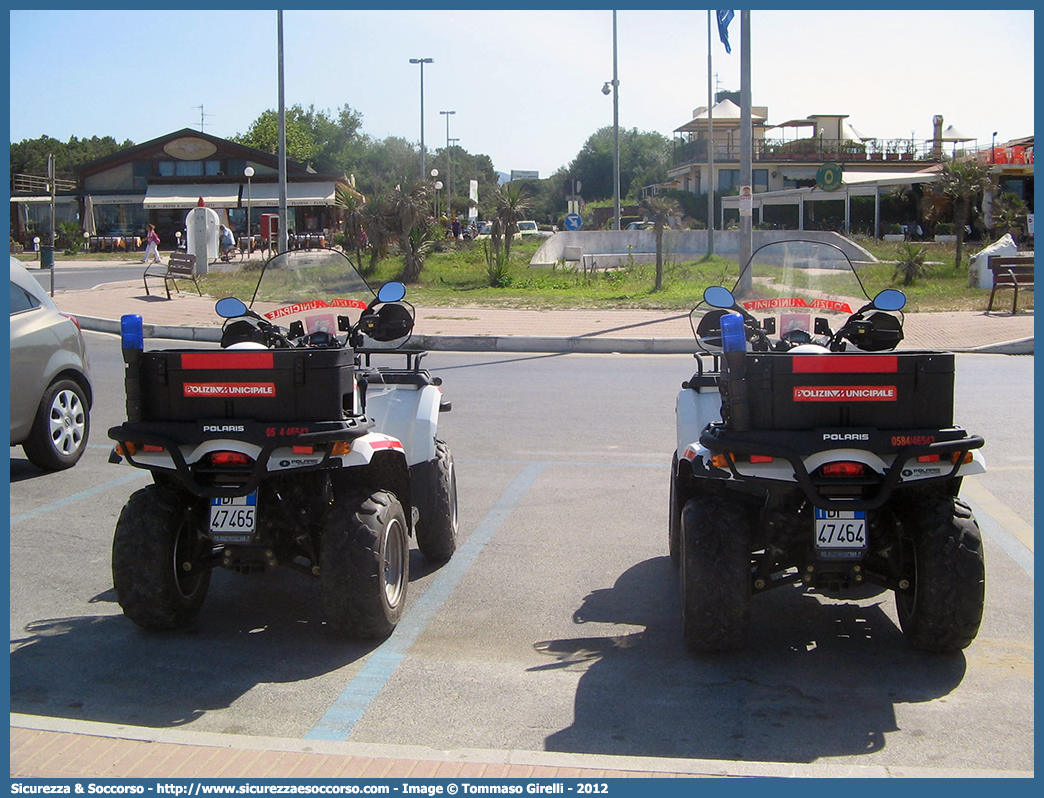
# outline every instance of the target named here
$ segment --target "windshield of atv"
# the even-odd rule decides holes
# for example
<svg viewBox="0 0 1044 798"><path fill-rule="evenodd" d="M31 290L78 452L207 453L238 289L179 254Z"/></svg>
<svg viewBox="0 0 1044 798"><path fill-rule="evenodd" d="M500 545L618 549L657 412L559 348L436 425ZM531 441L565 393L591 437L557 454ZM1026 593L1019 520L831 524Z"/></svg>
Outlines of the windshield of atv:
<svg viewBox="0 0 1044 798"><path fill-rule="evenodd" d="M292 250L278 254L265 262L259 274L252 296L248 298L251 309L283 328L288 328L295 321L302 322L306 334L324 332L336 335L338 331L337 316L349 316L353 322L357 320L361 311L374 301L375 294L347 256L334 249Z"/></svg>
<svg viewBox="0 0 1044 798"><path fill-rule="evenodd" d="M743 313L749 321L754 320L773 342L783 341L791 345L810 343L826 344L851 316L865 306L870 300L850 259L838 246L804 239L771 243L758 248L742 271L736 266L721 283L722 287L730 289L736 304L733 310ZM690 312L690 322L699 347L707 352L721 352L720 317L730 310L712 306L704 299Z"/></svg>

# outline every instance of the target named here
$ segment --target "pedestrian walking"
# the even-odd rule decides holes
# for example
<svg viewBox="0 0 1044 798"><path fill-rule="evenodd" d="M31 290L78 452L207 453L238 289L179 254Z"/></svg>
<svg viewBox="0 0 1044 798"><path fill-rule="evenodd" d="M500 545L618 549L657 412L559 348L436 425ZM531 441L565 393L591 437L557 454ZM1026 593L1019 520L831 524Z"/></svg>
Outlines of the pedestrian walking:
<svg viewBox="0 0 1044 798"><path fill-rule="evenodd" d="M147 224L146 247L142 263L149 263L153 260L158 264L162 262L158 251L158 246L160 239L152 223Z"/></svg>

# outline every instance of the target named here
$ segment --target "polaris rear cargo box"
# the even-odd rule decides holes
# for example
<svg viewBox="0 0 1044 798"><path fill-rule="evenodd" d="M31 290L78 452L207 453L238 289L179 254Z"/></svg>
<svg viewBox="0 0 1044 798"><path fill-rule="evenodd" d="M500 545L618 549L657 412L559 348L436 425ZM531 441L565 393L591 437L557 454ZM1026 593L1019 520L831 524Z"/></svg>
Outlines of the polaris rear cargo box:
<svg viewBox="0 0 1044 798"><path fill-rule="evenodd" d="M881 429L946 428L953 426L954 358L952 353L904 352L885 354L843 353L822 354L747 353L745 363L751 430L807 430L842 427L869 427Z"/></svg>
<svg viewBox="0 0 1044 798"><path fill-rule="evenodd" d="M248 419L260 421L336 421L351 413L354 394L354 351L345 349L287 349L283 350L170 350L143 352L141 367L142 421L188 421L204 419Z"/></svg>

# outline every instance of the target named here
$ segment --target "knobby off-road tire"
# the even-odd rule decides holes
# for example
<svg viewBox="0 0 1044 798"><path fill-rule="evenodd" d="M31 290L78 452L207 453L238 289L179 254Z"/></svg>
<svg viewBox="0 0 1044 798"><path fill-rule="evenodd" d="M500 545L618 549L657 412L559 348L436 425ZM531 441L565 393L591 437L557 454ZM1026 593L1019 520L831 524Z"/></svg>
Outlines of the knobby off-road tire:
<svg viewBox="0 0 1044 798"><path fill-rule="evenodd" d="M327 624L336 632L359 638L384 638L392 632L400 619L405 602L409 578L409 545L406 518L401 504L393 494L385 491L349 490L337 498L327 514L322 533L320 563L320 586Z"/></svg>
<svg viewBox="0 0 1044 798"><path fill-rule="evenodd" d="M704 495L688 500L681 513L681 583L683 626L686 645L692 653L736 650L744 645L750 617L751 586L749 541L750 537L750 519L744 509L722 497Z"/></svg>
<svg viewBox="0 0 1044 798"><path fill-rule="evenodd" d="M458 534L456 473L452 455L447 444L436 438L435 478L436 482L432 505L423 513L416 527L416 537L419 550L429 560L436 562L447 562L456 551Z"/></svg>
<svg viewBox="0 0 1044 798"><path fill-rule="evenodd" d="M90 418L87 400L82 388L75 381L64 379L55 382L45 391L28 437L23 444L23 449L28 459L39 468L52 471L66 469L76 464L85 450L90 432Z"/></svg>
<svg viewBox="0 0 1044 798"><path fill-rule="evenodd" d="M197 539L195 510L198 500L177 487L151 485L133 493L121 513L116 526L112 551L113 580L118 601L125 615L140 627L153 630L175 629L187 625L200 611L210 586L211 570L199 560L208 544Z"/></svg>
<svg viewBox="0 0 1044 798"><path fill-rule="evenodd" d="M958 651L967 647L976 636L981 622L985 592L985 572L980 530L969 506L958 498L935 494L910 498L897 512L912 542L913 568L912 593L895 593L896 606L902 630L911 646L920 650L937 653Z"/></svg>

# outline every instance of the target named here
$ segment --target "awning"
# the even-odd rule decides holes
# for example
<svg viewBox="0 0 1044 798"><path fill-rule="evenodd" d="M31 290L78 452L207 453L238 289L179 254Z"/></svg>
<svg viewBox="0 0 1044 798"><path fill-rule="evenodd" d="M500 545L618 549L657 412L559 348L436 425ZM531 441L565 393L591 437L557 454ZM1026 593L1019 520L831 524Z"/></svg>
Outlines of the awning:
<svg viewBox="0 0 1044 798"><path fill-rule="evenodd" d="M139 194L127 194L103 195L91 194L90 198L94 206L101 205L126 204L141 204L145 195Z"/></svg>
<svg viewBox="0 0 1044 798"><path fill-rule="evenodd" d="M331 181L318 182L288 183L286 187L287 191L287 206L325 206L334 204L335 183ZM265 183L259 185L255 183L250 187L249 192L245 186L242 199L244 206L249 199L251 206L277 206L279 201L279 185L274 183Z"/></svg>
<svg viewBox="0 0 1044 798"><path fill-rule="evenodd" d="M145 209L189 209L197 206L201 197L204 201L207 207L218 208L236 207L239 203L239 184L160 184L158 185L149 185L143 203Z"/></svg>
<svg viewBox="0 0 1044 798"><path fill-rule="evenodd" d="M13 196L9 199L13 203L38 204L51 203L51 195L25 195L23 196ZM78 197L72 196L55 196L55 204L69 203L76 202Z"/></svg>

